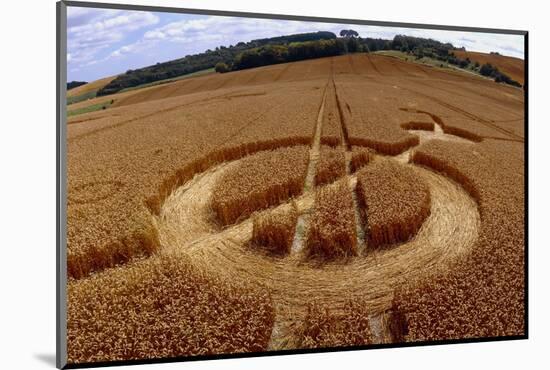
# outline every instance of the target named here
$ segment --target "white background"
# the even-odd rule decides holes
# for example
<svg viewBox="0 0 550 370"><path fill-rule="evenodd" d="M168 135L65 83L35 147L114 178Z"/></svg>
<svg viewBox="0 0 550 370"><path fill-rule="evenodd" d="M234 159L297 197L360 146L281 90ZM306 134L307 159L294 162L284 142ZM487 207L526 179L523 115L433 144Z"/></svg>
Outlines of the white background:
<svg viewBox="0 0 550 370"><path fill-rule="evenodd" d="M0 367L6 369L29 369L54 368L55 358L55 97L56 92L55 67L55 0L50 0L3 1L0 25L1 49L0 92L2 96L0 113L0 190L0 228L2 235L0 242L0 321ZM271 357L143 366L134 369L255 369L259 367L277 370L296 367L326 369L351 367L425 369L460 369L483 368L517 369L549 362L544 352L549 346L549 300L548 273L550 262L546 216L549 207L547 147L550 136L548 109L550 104L549 76L550 70L548 12L540 2L513 1L410 1L404 0L337 2L282 0L253 1L249 0L208 0L196 1L126 0L134 4L332 17L499 28L526 29L530 31L529 69L530 73L529 197L530 339L521 341L454 345Z"/></svg>

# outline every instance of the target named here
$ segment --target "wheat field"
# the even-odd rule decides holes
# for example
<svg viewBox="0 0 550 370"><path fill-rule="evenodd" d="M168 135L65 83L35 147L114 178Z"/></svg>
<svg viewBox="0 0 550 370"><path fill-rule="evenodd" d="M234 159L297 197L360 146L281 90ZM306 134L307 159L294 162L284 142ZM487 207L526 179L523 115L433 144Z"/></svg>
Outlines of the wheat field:
<svg viewBox="0 0 550 370"><path fill-rule="evenodd" d="M67 242L68 300L68 355L70 363L234 353L518 335L524 334L524 96L521 90L468 75L377 55L359 53L190 78L113 95L112 108L71 117L67 125L68 175ZM98 98L77 104L95 104Z"/></svg>

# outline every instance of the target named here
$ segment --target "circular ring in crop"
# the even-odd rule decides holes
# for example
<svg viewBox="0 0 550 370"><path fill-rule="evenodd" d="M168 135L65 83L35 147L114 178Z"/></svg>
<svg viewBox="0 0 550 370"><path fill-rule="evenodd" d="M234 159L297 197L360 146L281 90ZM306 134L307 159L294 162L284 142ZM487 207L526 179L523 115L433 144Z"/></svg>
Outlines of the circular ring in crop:
<svg viewBox="0 0 550 370"><path fill-rule="evenodd" d="M398 165L405 166L429 187L430 195L430 213L413 239L401 244L399 248L388 248L376 249L345 262L336 261L319 265L304 259L300 253L291 253L282 258L258 252L249 246L253 235L253 217L223 229L213 227L210 200L214 188L223 174L236 168L240 160L226 162L211 168L195 177L170 195L165 201L157 221L160 240L164 250L176 250L187 255L199 269L226 280L251 282L270 291L277 310L278 320L291 322L304 318L309 302L321 300L335 311L341 310L350 298L359 297L368 302L371 312L381 312L390 308L394 289L405 282L420 278L448 266L454 261L469 252L477 238L480 220L477 205L470 195L459 185L441 174L414 164L404 164L392 158L386 158ZM292 200L300 213L306 212L314 206L314 192L307 192ZM278 207L289 207L287 203Z"/></svg>

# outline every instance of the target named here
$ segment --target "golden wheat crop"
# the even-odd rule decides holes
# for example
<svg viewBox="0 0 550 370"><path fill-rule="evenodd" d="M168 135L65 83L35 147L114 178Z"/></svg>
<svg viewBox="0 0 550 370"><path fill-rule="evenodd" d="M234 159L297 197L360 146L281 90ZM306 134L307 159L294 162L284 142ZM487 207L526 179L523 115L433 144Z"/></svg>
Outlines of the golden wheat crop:
<svg viewBox="0 0 550 370"><path fill-rule="evenodd" d="M230 89L179 96L159 100L153 107L145 102L82 115L89 120L69 125L68 154L68 266L70 278L81 278L92 272L125 263L137 257L149 255L160 246L152 222L151 214L159 216L164 199L174 190L198 174L219 163L236 159L261 150L293 145L310 143L322 90L311 88L320 85L315 81L307 81L302 85L296 85L291 89L275 89L267 93L263 87L249 88L247 94Z"/></svg>
<svg viewBox="0 0 550 370"><path fill-rule="evenodd" d="M276 205L292 197L299 195L303 189L309 157L307 147L297 146L298 147L284 148L262 152L246 157L240 161L236 170L227 173L220 180L214 191L214 196L212 200L212 208L218 219L223 225L232 224L249 216L256 211Z"/></svg>
<svg viewBox="0 0 550 370"><path fill-rule="evenodd" d="M524 334L524 192L523 97L520 91L470 77L372 55L356 54L209 76L116 96L112 108L71 118L68 127L67 267L68 271L68 346L70 363L261 351L269 350L283 318L289 322L289 349L358 345L382 342L377 322L398 342ZM288 202L302 194L309 159L320 183L334 182ZM471 139L471 144L435 141L431 132L407 133L419 129L439 131ZM410 164L403 165L382 155L396 155L411 148ZM356 177L361 225L357 228L352 188ZM364 257L337 259L357 255L363 228L368 242ZM295 236L305 239L304 253L294 253L291 247ZM315 128L321 128L321 150L317 161ZM227 225L251 217L244 222L220 230L213 221ZM375 248L380 245L409 241L394 248ZM345 176L344 158L349 161L350 176ZM324 109L321 126L317 126L320 108ZM207 190L197 191L196 184L206 184Z"/></svg>
<svg viewBox="0 0 550 370"><path fill-rule="evenodd" d="M417 149L413 157L414 162L442 172L461 184L478 202L482 221L480 235L468 257L462 260L450 271L427 278L420 286L405 286L395 295L394 306L405 318L407 329L406 340L410 341L500 336L505 335L521 335L525 331L524 282L524 249L525 244L524 225L524 176L523 145L512 142L489 141L478 144L473 152L467 145L433 140Z"/></svg>
<svg viewBox="0 0 550 370"><path fill-rule="evenodd" d="M418 145L419 141L418 137L403 130L397 125L390 124L394 120L388 118L388 113L370 105L365 103L364 94L357 89L353 84L346 84L342 82L336 84L336 96L342 119L350 145L363 146L369 147L377 151L385 154L394 155L398 154L413 146Z"/></svg>
<svg viewBox="0 0 550 370"><path fill-rule="evenodd" d="M360 300L349 300L345 305L342 311L338 313L331 312L329 307L321 305L323 303L314 303L309 305L302 329L299 336L300 346L304 348L317 348L330 347L355 346L373 344L374 340L369 324L369 318L368 305L364 302Z"/></svg>
<svg viewBox="0 0 550 370"><path fill-rule="evenodd" d="M364 166L369 163L375 152L369 148L353 146L352 148L350 162L350 171L352 174Z"/></svg>
<svg viewBox="0 0 550 370"><path fill-rule="evenodd" d="M416 233L430 212L430 193L426 185L416 177L414 173L407 168L389 160L380 159L371 164L358 172L358 182L357 186L359 201L362 206L362 217L367 230L368 240L368 245L373 247L407 241Z"/></svg>
<svg viewBox="0 0 550 370"><path fill-rule="evenodd" d="M333 148L326 146L322 146L320 152L320 157L317 166L315 178L315 185L321 185L330 183L345 175L346 171L345 157L342 148Z"/></svg>
<svg viewBox="0 0 550 370"><path fill-rule="evenodd" d="M329 84L327 91L325 107L324 111L321 138L321 144L329 145L334 147L339 146L342 142L342 130L336 98L335 91L333 84Z"/></svg>
<svg viewBox="0 0 550 370"><path fill-rule="evenodd" d="M336 183L319 189L315 192L315 204L307 234L307 238L305 248L307 255L314 258L318 257L322 259L332 259L357 255L357 236L355 222L355 216L353 206L353 199L346 178Z"/></svg>
<svg viewBox="0 0 550 370"><path fill-rule="evenodd" d="M290 253L294 237L298 215L296 207L292 204L257 214L253 219L252 244L258 247L274 254L285 255Z"/></svg>
<svg viewBox="0 0 550 370"><path fill-rule="evenodd" d="M432 122L418 121L408 121L408 122L401 124L401 127L406 130L422 130L433 131L434 129L434 123Z"/></svg>
<svg viewBox="0 0 550 370"><path fill-rule="evenodd" d="M68 319L67 323L68 357L70 363L174 357L265 350L270 336L274 315L268 294L242 285L235 286L208 275L193 267L184 256L176 254L165 254L118 269L113 269L92 277L71 282L68 287Z"/></svg>

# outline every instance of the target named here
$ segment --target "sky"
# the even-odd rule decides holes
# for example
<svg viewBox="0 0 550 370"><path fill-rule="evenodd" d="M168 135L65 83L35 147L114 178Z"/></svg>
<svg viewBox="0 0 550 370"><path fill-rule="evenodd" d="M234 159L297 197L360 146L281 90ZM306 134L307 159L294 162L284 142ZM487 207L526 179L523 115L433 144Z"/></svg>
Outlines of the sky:
<svg viewBox="0 0 550 370"><path fill-rule="evenodd" d="M254 39L306 32L323 31L331 31L337 34L343 29L354 29L363 37L391 39L398 34L430 38L443 42L449 42L458 47L464 47L470 51L488 52L492 51L523 59L524 51L523 36L455 31L449 31L358 25L229 17L105 9L68 7L67 52L67 81L91 81L125 72L129 69L135 69L201 52L221 46L233 45L241 41L247 42Z"/></svg>

